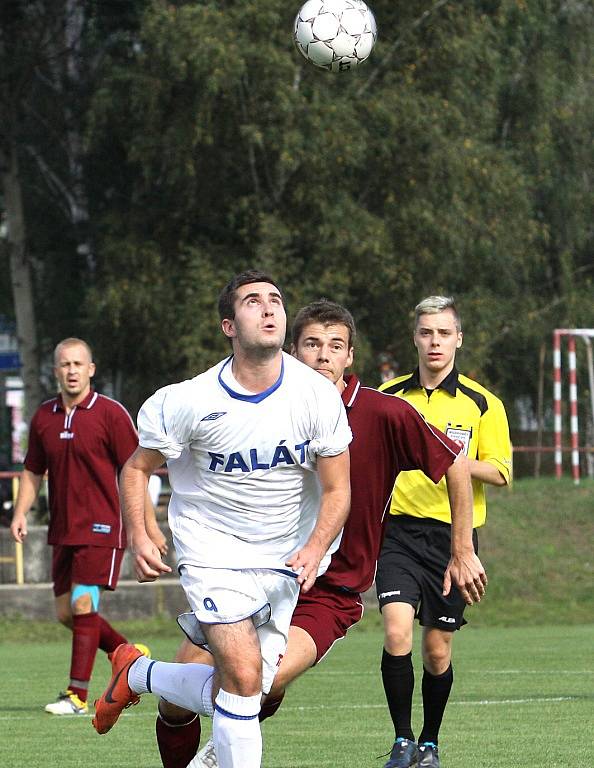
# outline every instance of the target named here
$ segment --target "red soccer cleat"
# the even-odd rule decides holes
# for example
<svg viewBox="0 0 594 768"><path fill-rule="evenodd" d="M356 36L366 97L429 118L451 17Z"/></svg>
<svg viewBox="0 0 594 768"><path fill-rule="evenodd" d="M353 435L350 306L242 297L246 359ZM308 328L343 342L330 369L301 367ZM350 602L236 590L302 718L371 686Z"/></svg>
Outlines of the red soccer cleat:
<svg viewBox="0 0 594 768"><path fill-rule="evenodd" d="M95 715L91 723L99 734L105 734L114 726L122 711L126 708L139 703L140 697L131 690L128 684L128 671L133 662L144 654L133 645L129 644L121 644L113 652L110 657L112 668L112 675L109 685L100 698L95 701Z"/></svg>

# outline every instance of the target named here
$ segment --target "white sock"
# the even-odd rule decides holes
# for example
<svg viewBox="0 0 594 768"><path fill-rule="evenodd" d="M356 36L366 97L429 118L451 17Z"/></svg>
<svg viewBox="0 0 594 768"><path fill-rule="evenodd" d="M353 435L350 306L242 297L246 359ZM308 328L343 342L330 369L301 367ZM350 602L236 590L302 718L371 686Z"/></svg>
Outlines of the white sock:
<svg viewBox="0 0 594 768"><path fill-rule="evenodd" d="M213 712L212 697L212 683L215 670L212 666L196 663L179 663L155 661L144 657L139 657L130 667L128 675L128 683L133 692L138 694L151 693L172 703L185 708L198 714L212 716Z"/></svg>
<svg viewBox="0 0 594 768"><path fill-rule="evenodd" d="M215 711L213 719L213 740L219 768L260 768L262 755L262 739L258 716L261 705L261 695L245 697L229 693L220 689L215 701Z"/></svg>

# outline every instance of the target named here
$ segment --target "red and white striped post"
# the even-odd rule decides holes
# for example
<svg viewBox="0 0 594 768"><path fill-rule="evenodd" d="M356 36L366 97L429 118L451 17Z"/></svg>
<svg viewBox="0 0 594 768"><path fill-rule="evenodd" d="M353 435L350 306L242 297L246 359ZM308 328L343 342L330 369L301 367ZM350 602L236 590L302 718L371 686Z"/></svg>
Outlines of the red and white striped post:
<svg viewBox="0 0 594 768"><path fill-rule="evenodd" d="M575 484L579 484L580 480L579 449L578 440L579 431L578 426L577 378L576 375L576 351L575 336L571 335L568 338L569 385L570 420L572 475Z"/></svg>
<svg viewBox="0 0 594 768"><path fill-rule="evenodd" d="M562 478L562 396L561 373L561 334L559 330L554 330L554 337L553 355L554 373L554 433L555 455L555 471L557 479Z"/></svg>
<svg viewBox="0 0 594 768"><path fill-rule="evenodd" d="M569 397L571 444L572 476L575 484L580 484L580 465L579 458L580 450L588 450L579 448L578 409L577 382L576 337L582 338L587 346L587 360L590 389L590 399L591 417L594 423L594 366L591 341L594 337L594 328L578 328L568 329L558 328L553 331L554 401L554 431L555 471L557 479L562 477L562 455L563 451L562 440L562 399L561 344L562 336L568 336Z"/></svg>

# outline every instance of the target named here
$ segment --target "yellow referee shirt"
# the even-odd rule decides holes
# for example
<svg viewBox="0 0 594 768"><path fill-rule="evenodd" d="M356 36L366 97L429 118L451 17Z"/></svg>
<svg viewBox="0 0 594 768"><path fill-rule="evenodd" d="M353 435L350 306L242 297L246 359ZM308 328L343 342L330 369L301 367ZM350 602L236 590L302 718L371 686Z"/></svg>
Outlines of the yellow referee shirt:
<svg viewBox="0 0 594 768"><path fill-rule="evenodd" d="M453 440L463 446L466 457L492 463L509 483L511 479L512 457L508 423L503 403L485 388L461 374L454 368L435 390L427 390L420 385L418 368L412 373L389 380L379 387L380 391L401 397L415 406L423 415L429 423L437 427ZM395 485L389 514L429 518L451 523L451 514L445 477L436 485L419 470L400 472ZM473 478L474 509L473 524L475 528L484 525L486 518L486 504L484 486L482 482Z"/></svg>

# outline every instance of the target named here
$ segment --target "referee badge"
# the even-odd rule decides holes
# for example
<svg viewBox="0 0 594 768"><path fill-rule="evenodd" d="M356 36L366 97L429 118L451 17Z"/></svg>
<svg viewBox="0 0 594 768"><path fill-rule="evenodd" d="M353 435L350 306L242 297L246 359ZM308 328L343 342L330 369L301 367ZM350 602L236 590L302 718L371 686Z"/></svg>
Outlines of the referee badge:
<svg viewBox="0 0 594 768"><path fill-rule="evenodd" d="M465 456L468 456L469 452L469 447L472 436L472 428L466 429L461 425L452 426L451 424L448 424L445 431L446 436L457 444L462 447Z"/></svg>

